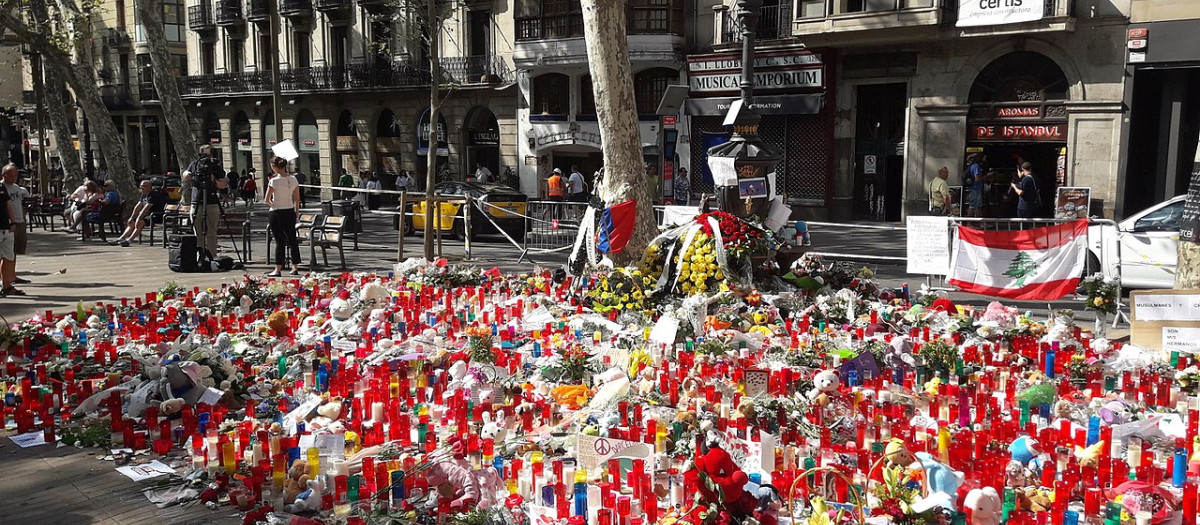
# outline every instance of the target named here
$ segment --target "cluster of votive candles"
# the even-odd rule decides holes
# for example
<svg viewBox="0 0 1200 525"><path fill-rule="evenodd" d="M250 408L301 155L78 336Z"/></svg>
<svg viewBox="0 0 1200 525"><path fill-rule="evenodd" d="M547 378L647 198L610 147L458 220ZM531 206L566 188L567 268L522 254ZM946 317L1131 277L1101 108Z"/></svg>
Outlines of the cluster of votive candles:
<svg viewBox="0 0 1200 525"><path fill-rule="evenodd" d="M278 500L294 462L307 460L310 476L326 476L320 506L345 517L355 507L405 506L412 495L432 493L418 464L442 454L451 436L464 436L462 449L473 468L494 468L507 489L507 506L525 502L551 508L553 515L577 525L640 525L687 506L695 489L684 481L685 458L666 455L666 443L682 438L683 422L658 420L639 403L617 402L619 422L608 438L644 442L658 453L625 465L613 459L587 468L571 457L549 457L536 450L513 457L496 442L478 436L486 414L501 411L516 433L531 433L569 423L551 398L474 400L469 390L446 391L452 385L446 370L419 366L419 361L369 361L381 339L402 343L432 327L437 339L412 343L413 352L462 347L468 326L487 327L495 337L495 364L513 374L530 373L534 359L575 344L597 349L613 343L555 321L530 329L522 320L534 306L529 297L540 293L582 313L578 290L546 279L541 288L492 282L470 287L409 287L398 280L383 322L349 347L327 337L309 349L315 357L277 356L269 364L235 360L245 377L281 376L293 358L302 360L302 377L281 387L291 396L323 395L344 399L340 421L358 437L349 450L392 442L416 453L398 461L366 456L358 466L344 452L300 447L312 430L303 422L282 426L295 434L272 434L255 417L255 403L247 404L244 414L223 404L184 406L177 417L166 418L153 405L137 420L124 417L119 392L102 403L120 446L164 454L181 449L191 454L193 468L245 475L243 481L258 502ZM691 340L671 346L648 342L655 390L680 410L713 411L716 429L734 438L771 445L762 458L770 482L789 498L805 498L815 490L804 470L853 458L859 468L851 484L835 481L833 489L844 502L863 487L888 440L899 438L913 451L927 451L974 481L989 485L1004 479L1010 453L989 444L1008 443L1024 434L1038 439L1046 462L1036 483L1056 494L1051 512L1023 513L1012 508L1012 489L1006 488L1005 518L1012 524L1113 520L1114 506L1105 506L1102 490L1132 479L1169 486L1183 495L1184 525L1195 525L1199 463L1195 442L1200 411L1170 376L1143 371L1110 375L1094 372L1072 388L1083 403L1104 395L1185 414L1187 436L1178 440L1174 454L1159 457L1133 438L1127 447L1113 441L1111 428L1094 417L1085 426L1055 416L1050 405L1034 406L1018 398L1017 378L1034 367L1052 380L1063 375L1074 352L1096 357L1085 334L1075 331L1083 350L1018 336L1002 344L968 346L934 391L913 403L892 390L919 391L938 373L918 367L899 367L874 375L856 369L845 378L841 394L858 399L849 415L813 410L807 419L823 429L818 437L803 437L782 412L750 421L732 416L743 396L735 389L761 358L744 348L731 359L699 358ZM112 338L94 341L67 326L53 344L35 348L28 339L12 348L5 364L10 383L1 413L6 423L10 416L21 433L42 429L53 442L56 424L69 424L71 405L123 380L118 372L83 379L76 376L84 359L111 366L125 341L168 342L189 331L210 335L249 330L268 310L205 317L194 306L195 288L173 307L145 308L160 299L154 294L102 308ZM289 330L313 329L300 321L341 288L370 281L372 276L342 276L307 290L292 282L297 293L280 298L278 308L290 309ZM808 348L839 328L801 317L785 319L783 345ZM795 393L808 372L784 367L769 373L766 391L774 396ZM836 442L827 422L845 416L855 418L854 441ZM908 337L916 351L936 335L927 327L891 337ZM48 374L46 365L62 356L78 364L55 377ZM1104 442L1093 462L1082 464L1073 450ZM687 406L679 406L692 377L702 382ZM938 423L937 430L909 423L916 414ZM1180 371L1195 362L1186 356L1172 355L1172 364ZM276 420L296 407L283 401L274 412ZM217 430L230 417L238 419L231 432ZM438 510L450 511L452 498L440 497ZM825 357L826 369L840 365L836 356ZM769 435L757 426L773 418ZM862 328L849 332L851 339L863 339ZM531 402L532 410L516 410L522 400ZM1083 506L1069 507L1073 492ZM659 497L654 487L665 487L667 496Z"/></svg>

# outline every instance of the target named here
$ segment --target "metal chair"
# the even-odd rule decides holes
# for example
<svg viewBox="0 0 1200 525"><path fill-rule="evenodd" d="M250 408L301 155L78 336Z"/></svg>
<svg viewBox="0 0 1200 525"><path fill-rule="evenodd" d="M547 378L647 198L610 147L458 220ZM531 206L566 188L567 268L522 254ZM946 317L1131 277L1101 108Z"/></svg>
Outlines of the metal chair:
<svg viewBox="0 0 1200 525"><path fill-rule="evenodd" d="M312 227L310 242L310 260L315 266L315 251L317 247L321 247L324 266L328 266L327 250L334 247L338 249L342 271L347 269L344 254L343 235L346 224L346 217L340 216L326 217L323 225Z"/></svg>

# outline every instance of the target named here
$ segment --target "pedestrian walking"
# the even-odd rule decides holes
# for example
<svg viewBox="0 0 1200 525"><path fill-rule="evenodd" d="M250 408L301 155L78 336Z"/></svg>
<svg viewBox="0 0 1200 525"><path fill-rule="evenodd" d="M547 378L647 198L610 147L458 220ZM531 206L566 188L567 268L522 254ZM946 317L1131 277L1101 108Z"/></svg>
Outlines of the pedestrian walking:
<svg viewBox="0 0 1200 525"><path fill-rule="evenodd" d="M11 296L22 296L27 294L14 286L16 278L15 273L15 264L16 260L15 247L16 225L12 209L9 205L10 197L6 184L0 184L0 297ZM4 167L5 179L9 177L8 172L16 169L14 165L10 164Z"/></svg>
<svg viewBox="0 0 1200 525"><path fill-rule="evenodd" d="M948 167L944 166L939 169L937 174L928 186L929 210L932 215L943 216L947 214L951 206L951 196L949 187L946 181L949 175L949 171Z"/></svg>
<svg viewBox="0 0 1200 525"><path fill-rule="evenodd" d="M587 203L589 199L589 195L585 180L578 167L572 164L571 173L568 179L568 188L571 202L580 203Z"/></svg>
<svg viewBox="0 0 1200 525"><path fill-rule="evenodd" d="M547 181L548 190L547 191L549 200L561 202L565 199L565 194L566 192L563 180L561 169L555 168Z"/></svg>
<svg viewBox="0 0 1200 525"><path fill-rule="evenodd" d="M963 184L968 193L969 216L974 217L982 217L983 207L984 169L984 164L986 157L985 153L972 154L968 159L969 163L963 177Z"/></svg>
<svg viewBox="0 0 1200 525"><path fill-rule="evenodd" d="M301 259L296 229L296 225L300 204L300 190L299 183L288 171L287 161L280 157L275 157L270 161L274 175L268 183L264 199L269 208L268 223L270 232L275 243L275 268L268 276L277 277L281 275L286 258L290 255L291 275L299 275L299 263Z"/></svg>

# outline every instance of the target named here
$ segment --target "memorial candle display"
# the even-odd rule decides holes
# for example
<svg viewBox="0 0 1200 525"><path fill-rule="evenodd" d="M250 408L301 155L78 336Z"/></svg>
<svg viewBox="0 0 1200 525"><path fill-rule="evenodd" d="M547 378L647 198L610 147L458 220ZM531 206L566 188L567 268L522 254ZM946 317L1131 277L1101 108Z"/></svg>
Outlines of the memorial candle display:
<svg viewBox="0 0 1200 525"><path fill-rule="evenodd" d="M867 274L809 256L793 265L782 290L768 292L726 277L729 262L761 239L716 215L696 246L654 247L638 266L568 275L540 269L520 276L423 261L402 262L392 273L323 275L291 280L248 278L215 290L164 289L162 293L18 323L3 353L4 421L11 429L77 447L129 447L200 481L197 498L210 506L235 505L252 523L476 523L619 525L659 523L723 524L961 524L1198 523L1200 372L1191 356L1164 354L1104 339L1081 329L1067 310L1039 320L999 303L974 308L878 287Z"/></svg>

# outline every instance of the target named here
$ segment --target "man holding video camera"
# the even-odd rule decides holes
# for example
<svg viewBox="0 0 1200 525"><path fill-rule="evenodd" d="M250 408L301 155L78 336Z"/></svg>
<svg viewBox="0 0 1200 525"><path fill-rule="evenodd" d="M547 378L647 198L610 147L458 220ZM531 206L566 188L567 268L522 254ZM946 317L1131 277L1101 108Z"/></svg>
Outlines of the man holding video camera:
<svg viewBox="0 0 1200 525"><path fill-rule="evenodd" d="M221 209L219 191L228 187L228 181L218 159L213 156L213 148L209 145L200 146L200 158L192 162L182 175L183 183L191 182L191 217L198 244L202 260L211 261L217 254Z"/></svg>

